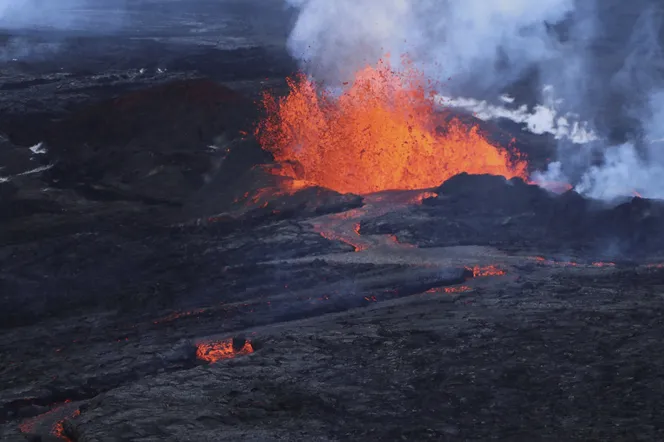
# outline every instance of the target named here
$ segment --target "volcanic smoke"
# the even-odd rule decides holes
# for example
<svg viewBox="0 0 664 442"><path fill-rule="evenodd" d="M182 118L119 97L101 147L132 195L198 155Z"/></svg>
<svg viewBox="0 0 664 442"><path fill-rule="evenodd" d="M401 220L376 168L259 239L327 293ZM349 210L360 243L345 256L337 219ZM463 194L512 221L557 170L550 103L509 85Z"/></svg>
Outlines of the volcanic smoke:
<svg viewBox="0 0 664 442"><path fill-rule="evenodd" d="M484 102L484 117L513 119L534 133L552 132L557 140L556 154L548 168L532 176L536 182L562 181L584 196L606 200L632 195L635 191L647 198L664 198L664 156L662 147L664 114L664 79L661 68L664 13L660 2L653 0L622 1L618 0L496 0L385 0L377 1L337 0L286 0L297 12L297 18L288 40L288 48L306 72L318 80L337 85L345 81L352 82L353 74L385 53L406 54L431 79L445 82L446 105L469 108ZM496 100L507 93L515 103L502 112Z"/></svg>
<svg viewBox="0 0 664 442"><path fill-rule="evenodd" d="M263 102L267 115L257 128L256 135L263 148L272 153L276 161L283 166L280 173L295 179L341 192L365 194L384 190L433 188L449 178L462 172L527 178L527 163L518 152L510 152L487 141L476 126L469 127L457 119L445 122L442 114L436 112L434 89L421 72L405 61L399 73L391 69L388 57L373 66L368 66L358 72L339 95L319 86L303 74L288 79L289 95L280 99L266 92Z"/></svg>

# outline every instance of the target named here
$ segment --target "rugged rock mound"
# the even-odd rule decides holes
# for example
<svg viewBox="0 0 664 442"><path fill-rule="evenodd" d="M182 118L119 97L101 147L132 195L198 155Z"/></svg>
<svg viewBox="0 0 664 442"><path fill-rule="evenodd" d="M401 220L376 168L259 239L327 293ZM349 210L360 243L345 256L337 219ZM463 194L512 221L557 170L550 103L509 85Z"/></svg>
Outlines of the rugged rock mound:
<svg viewBox="0 0 664 442"><path fill-rule="evenodd" d="M586 199L573 191L557 195L518 179L507 180L498 176L460 174L445 182L437 190L437 196L424 200L422 206L413 209L417 216L405 218L397 214L388 214L376 219L364 222L361 227L363 233L397 234L420 246L429 247L456 245L487 244L513 250L540 247L557 253L578 252L615 258L635 258L658 253L664 245L664 203L635 197L614 205Z"/></svg>
<svg viewBox="0 0 664 442"><path fill-rule="evenodd" d="M176 82L129 94L88 108L55 125L47 138L48 154L54 165L50 172L49 180L54 186L67 187L75 186L97 194L98 199L142 199L157 202L180 204L187 196L201 187L220 160L220 150L227 149L230 142L251 116L251 104L231 90L208 80L189 80Z"/></svg>

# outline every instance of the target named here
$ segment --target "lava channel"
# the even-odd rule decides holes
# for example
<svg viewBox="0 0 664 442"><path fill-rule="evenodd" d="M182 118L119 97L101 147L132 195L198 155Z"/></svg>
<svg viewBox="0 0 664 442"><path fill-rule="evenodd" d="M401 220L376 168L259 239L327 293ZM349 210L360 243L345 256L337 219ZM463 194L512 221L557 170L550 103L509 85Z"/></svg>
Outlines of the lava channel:
<svg viewBox="0 0 664 442"><path fill-rule="evenodd" d="M76 417L80 415L80 411L69 399L63 403L57 405L49 411L40 415L31 418L26 420L19 425L19 430L25 434L30 434L39 433L41 428L45 425L50 425L48 433L55 438L65 441L72 441L66 434L64 428L64 422L69 419Z"/></svg>
<svg viewBox="0 0 664 442"><path fill-rule="evenodd" d="M256 128L255 134L263 149L271 153L280 166L278 174L303 182L328 188L343 193L367 194L385 190L405 190L433 188L449 178L460 173L501 175L510 178L516 177L527 178L527 163L518 151L510 152L487 141L476 126L469 127L457 119L449 119L437 112L433 87L418 70L404 60L405 68L398 72L392 71L388 57L373 66L369 66L356 73L355 77L339 95L320 87L303 74L288 79L289 94L281 99L265 92L263 99L266 115Z"/></svg>
<svg viewBox="0 0 664 442"><path fill-rule="evenodd" d="M430 191L395 191L371 194L364 197L364 203L362 207L342 212L322 216L312 221L313 230L328 240L339 241L351 246L355 252L361 252L375 246L382 246L392 249L410 249L417 247L414 245L402 242L394 234L380 235L372 235L362 236L361 231L361 223L363 219L375 218L389 212L405 210L411 205L421 204L423 199L437 195Z"/></svg>

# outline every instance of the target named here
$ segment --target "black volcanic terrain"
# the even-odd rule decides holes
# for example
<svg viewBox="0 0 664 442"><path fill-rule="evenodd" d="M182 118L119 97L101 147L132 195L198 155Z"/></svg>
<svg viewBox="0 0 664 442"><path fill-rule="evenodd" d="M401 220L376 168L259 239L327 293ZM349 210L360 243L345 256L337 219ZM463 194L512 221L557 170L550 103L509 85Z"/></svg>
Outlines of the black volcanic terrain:
<svg viewBox="0 0 664 442"><path fill-rule="evenodd" d="M635 197L609 204L587 199L572 191L557 195L523 181L487 175L458 175L431 189L346 196L317 186L283 193L280 179L267 173L272 160L251 135L261 112L255 102L264 88L280 89L295 67L282 45L286 31L249 18L245 2L230 2L229 16L215 28L205 21L217 13L214 2L198 2L198 13L170 24L162 15L141 27L107 36L61 34L54 31L7 32L0 81L0 437L1 441L460 441L651 441L664 439L661 399L664 394L664 203ZM477 122L486 136L498 142L516 137L516 145L530 157L532 167L542 167L555 143L506 124ZM58 40L57 50L45 53L44 44ZM273 17L283 13L284 27L292 18L275 6ZM32 50L14 54L16 41ZM245 36L258 29L264 32L252 40Z"/></svg>

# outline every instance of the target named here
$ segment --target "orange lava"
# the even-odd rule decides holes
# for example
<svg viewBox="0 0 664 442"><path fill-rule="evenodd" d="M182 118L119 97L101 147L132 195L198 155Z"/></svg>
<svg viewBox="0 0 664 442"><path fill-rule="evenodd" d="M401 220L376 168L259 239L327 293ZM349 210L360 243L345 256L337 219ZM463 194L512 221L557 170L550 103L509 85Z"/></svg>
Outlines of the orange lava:
<svg viewBox="0 0 664 442"><path fill-rule="evenodd" d="M278 188L272 187L265 187L256 189L251 192L248 191L234 199L234 203L240 203L246 206L257 206L263 208L267 207L270 201L280 197L292 195L301 190L310 187L315 184L301 180L289 179L284 179L279 183ZM270 167L265 167L264 170L269 173L276 175L282 175L287 176L292 172L291 169L284 170L280 168Z"/></svg>
<svg viewBox="0 0 664 442"><path fill-rule="evenodd" d="M227 339L225 340L198 344L196 353L196 357L201 360L211 363L216 362L220 360L234 358L234 357L248 354L254 351L252 344L248 341L245 342L243 347L237 352L233 347L233 339Z"/></svg>
<svg viewBox="0 0 664 442"><path fill-rule="evenodd" d="M594 267L615 267L615 263L611 262L593 262L592 265Z"/></svg>
<svg viewBox="0 0 664 442"><path fill-rule="evenodd" d="M72 441L65 433L64 426L64 419L56 423L53 427L51 432L53 436L54 436L65 441ZM76 410L70 417L72 418L80 415L80 410Z"/></svg>
<svg viewBox="0 0 664 442"><path fill-rule="evenodd" d="M72 401L68 400L63 403L54 407L54 408L45 413L26 420L19 425L19 430L25 434L37 432L43 420L58 419L50 428L49 434L54 437L66 441L72 441L65 433L64 428L64 421L80 415L80 410L76 409L72 411L67 410L66 407Z"/></svg>
<svg viewBox="0 0 664 442"><path fill-rule="evenodd" d="M434 192L429 191L425 191L416 195L414 198L409 201L409 203L414 204L422 204L422 203L424 199L437 197L438 194Z"/></svg>
<svg viewBox="0 0 664 442"><path fill-rule="evenodd" d="M331 216L332 222L324 223L316 223L313 225L314 231L324 238L331 241L340 241L354 248L354 252L360 252L366 250L369 246L361 240L360 227L360 223L355 223L352 229L352 233L343 229L338 229L339 225L338 222L350 218L342 213L340 216Z"/></svg>
<svg viewBox="0 0 664 442"><path fill-rule="evenodd" d="M493 265L487 266L479 266L477 265L472 268L467 268L473 272L473 277L501 276L505 275L506 272Z"/></svg>
<svg viewBox="0 0 664 442"><path fill-rule="evenodd" d="M334 95L329 91L320 89L303 74L288 80L289 94L282 99L266 93L263 102L267 114L256 130L256 136L262 147L271 153L280 166L278 174L345 193L366 194L384 190L432 188L451 177L463 172L526 178L527 163L518 154L512 155L502 148L491 145L479 132L478 127L468 127L456 118L446 123L436 112L432 89L421 73L405 62L406 68L399 73L393 72L387 59L357 72L354 79L341 94Z"/></svg>
<svg viewBox="0 0 664 442"><path fill-rule="evenodd" d="M392 243L399 245L403 247L412 248L416 248L416 246L412 244L401 242L396 235L390 234L388 234L387 237Z"/></svg>
<svg viewBox="0 0 664 442"><path fill-rule="evenodd" d="M353 228L353 230L355 233L355 234L359 236L360 235L361 225L360 223L356 223Z"/></svg>

